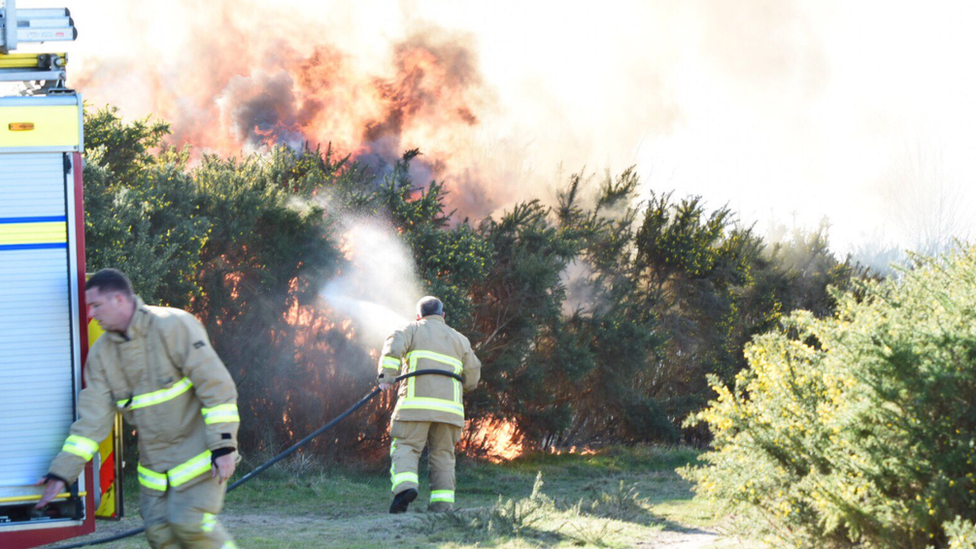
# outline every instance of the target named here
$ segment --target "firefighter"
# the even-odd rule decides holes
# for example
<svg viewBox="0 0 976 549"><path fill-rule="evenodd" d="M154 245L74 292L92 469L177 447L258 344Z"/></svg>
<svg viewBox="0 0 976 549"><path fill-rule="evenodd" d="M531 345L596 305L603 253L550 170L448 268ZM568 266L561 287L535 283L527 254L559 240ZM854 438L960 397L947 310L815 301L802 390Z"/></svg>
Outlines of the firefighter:
<svg viewBox="0 0 976 549"><path fill-rule="evenodd" d="M475 388L480 378L481 363L474 353L467 338L447 325L442 301L428 295L417 303L417 319L386 339L379 362L378 384L384 390L390 390L394 379L401 373L426 369L446 370L461 375L464 383L447 376L429 375L408 378L398 389L398 401L392 415L391 430L391 476L393 499L389 513L403 513L418 496L418 462L424 446L428 444L431 493L429 511L442 512L452 510L455 499L455 447L460 438L464 422L462 394Z"/></svg>
<svg viewBox="0 0 976 549"><path fill-rule="evenodd" d="M239 419L236 384L212 347L202 324L189 313L177 309L147 306L133 293L131 283L122 272L108 268L93 275L85 285L89 313L106 332L90 349L85 370L86 384L79 397L79 419L70 427L70 435L39 485L46 486L38 507L46 505L78 477L112 427L117 410L137 429L139 448L138 478L141 486L140 508L150 546L155 549L237 549L233 540L218 521L228 480L236 469Z"/></svg>

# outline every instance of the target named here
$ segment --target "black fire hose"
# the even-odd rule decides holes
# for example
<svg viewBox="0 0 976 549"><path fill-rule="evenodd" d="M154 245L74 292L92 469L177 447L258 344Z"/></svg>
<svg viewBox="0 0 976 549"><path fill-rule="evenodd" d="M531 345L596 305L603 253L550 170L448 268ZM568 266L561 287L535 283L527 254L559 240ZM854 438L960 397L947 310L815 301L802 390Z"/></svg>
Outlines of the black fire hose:
<svg viewBox="0 0 976 549"><path fill-rule="evenodd" d="M268 461L253 470L227 487L227 493L233 490L259 475L276 463L287 457L312 440L339 423L381 392L381 388L375 388L354 405L332 420ZM66 545L56 546L50 549L73 549L98 545L131 537L144 532L145 528L141 527L123 532L109 537ZM463 382L463 378L459 375L452 372L428 369L414 371L399 376L393 381L395 383L408 378L423 375L440 375L450 377Z"/></svg>

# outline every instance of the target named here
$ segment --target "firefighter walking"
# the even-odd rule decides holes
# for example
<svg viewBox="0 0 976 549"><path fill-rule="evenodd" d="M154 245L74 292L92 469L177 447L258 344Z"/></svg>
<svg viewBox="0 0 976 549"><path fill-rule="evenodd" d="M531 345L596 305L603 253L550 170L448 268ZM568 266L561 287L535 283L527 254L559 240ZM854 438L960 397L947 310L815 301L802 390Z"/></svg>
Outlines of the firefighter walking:
<svg viewBox="0 0 976 549"><path fill-rule="evenodd" d="M392 415L391 430L391 476L393 499L389 513L403 513L418 496L418 462L424 447L429 445L429 464L431 493L429 511L440 512L452 510L455 499L455 446L459 442L464 424L464 411L462 394L475 388L480 378L481 363L472 350L468 338L446 325L442 301L428 295L417 303L417 319L387 338L380 356L378 382L385 391L391 389L393 381L399 374L426 369L444 370L462 376L463 383L453 378L436 375L427 375L408 378L398 389L398 400Z"/></svg>
<svg viewBox="0 0 976 549"><path fill-rule="evenodd" d="M146 526L146 535L152 549L236 549L235 543L216 518L222 508L227 479L234 473L238 456L236 452L239 421L236 385L211 345L204 328L196 318L183 310L147 306L134 294L127 276L111 268L97 272L86 284L86 297L90 313L106 332L90 349L85 371L86 386L79 395L79 419L71 425L69 437L41 483L46 486L38 507L43 507L77 478L111 429L117 410L138 430L139 456L140 510Z"/></svg>

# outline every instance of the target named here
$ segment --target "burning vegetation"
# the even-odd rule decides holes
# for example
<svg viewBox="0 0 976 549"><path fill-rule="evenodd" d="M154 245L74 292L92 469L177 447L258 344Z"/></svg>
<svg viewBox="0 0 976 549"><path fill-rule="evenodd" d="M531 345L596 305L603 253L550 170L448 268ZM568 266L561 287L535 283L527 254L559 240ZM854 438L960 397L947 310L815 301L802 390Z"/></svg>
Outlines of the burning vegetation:
<svg viewBox="0 0 976 549"><path fill-rule="evenodd" d="M436 31L417 34L391 47L388 71L364 71L351 53L307 34L276 42L251 41L229 16L227 32L202 34L200 62L170 79L162 71L105 62L75 84L94 94L123 72L150 83L144 99L160 119L125 122L114 108L87 111L86 206L90 268L116 266L127 272L146 301L189 308L202 319L239 385L242 417L241 444L259 456L275 452L339 414L372 388L381 337L410 317L418 296L432 293L444 301L450 323L468 336L484 365L482 386L464 398L468 425L458 449L468 456L499 463L533 452L589 454L604 444L647 442L718 444L704 467L684 470L703 493L761 513L786 542L829 539L848 544L858 536L947 545L970 536L972 497L972 452L940 452L890 478L866 478L863 465L872 460L883 468L911 453L898 448L863 447L859 464L849 459L864 433L847 445L851 413L827 413L851 401L870 416L885 406L862 406L872 388L859 387L848 370L871 367L903 386L923 428L903 437L898 422L860 421L890 439L915 444L919 436L971 449L972 430L951 421L965 414L931 412L947 404L971 410L971 403L945 398L933 387L934 402L918 407L919 368L887 364L898 331L874 309L900 296L918 307L903 307L903 338L917 343L921 325L950 313L931 314L931 287L948 288L940 304L962 303L955 316L962 334L970 325L973 250L925 263L900 286L856 284L874 275L830 252L826 227L769 241L738 221L734 211L656 190L638 197L639 181L634 169L597 179L581 171L564 179L553 202L511 190L532 187L516 177L498 184L504 169L478 158L469 147L492 105L467 38ZM395 396L386 392L306 450L326 459L385 460L388 447L387 427ZM839 347L795 336L813 328L840 341L856 334L848 326L861 309L878 324L879 338L861 342L862 360L828 360ZM821 385L841 381L837 394L855 388L859 396L809 408L812 420L798 422L795 398L831 398ZM778 429L742 410L750 406L783 407ZM766 488L746 491L758 464L777 472ZM816 450L816 465L797 467L798 448ZM953 361L947 374L971 384L970 373ZM945 345L944 322L932 325L935 346ZM762 394L774 374L790 387ZM933 285L924 278L947 273L959 279ZM810 357L843 370L831 378ZM944 497L920 497L917 486L930 487ZM229 10L230 2L212 2L201 10ZM794 370L818 366L798 384ZM796 365L791 352L811 345ZM807 491L811 474L828 474ZM697 426L684 422L701 409ZM882 290L885 299L863 299Z"/></svg>
<svg viewBox="0 0 976 549"><path fill-rule="evenodd" d="M434 179L445 181L457 196L489 186L490 174L485 170L476 175L461 161L463 144L472 140L481 112L492 104L477 68L478 61L467 37L432 27L391 45L385 64L367 70L353 52L346 52L318 37L291 37L267 38L253 30L262 27L241 17L227 2L215 2L189 23L204 25L224 17L225 32L199 32L189 47L203 63L182 63L171 71L159 66L146 66L141 59L98 58L74 83L94 97L126 104L138 101L139 109L170 123L167 144L179 148L189 145L191 157L198 161L201 154L215 154L225 157L264 151L281 144L294 150L327 148L352 159L379 176L388 175L404 151L422 147L424 153L410 164L412 178L424 186ZM494 207L489 196L461 202L473 215L485 215ZM136 99L116 95L119 88L147 88ZM222 52L218 61L212 52Z"/></svg>
<svg viewBox="0 0 976 549"><path fill-rule="evenodd" d="M699 201L658 196L642 210L630 208L638 182L632 171L599 182L580 175L570 179L553 208L532 200L473 225L446 212L445 188L437 181L419 190L410 176L415 153L409 152L382 178L353 158L326 151L280 147L241 158L208 155L192 166L188 154L165 146L153 154L167 129L159 122L124 123L113 109L88 112L89 148L85 178L92 268L114 265L128 272L146 301L190 308L205 322L217 348L240 384L245 445L269 453L326 422L369 391L375 376L376 352L387 332L410 317L416 297L428 293L442 297L451 323L468 336L485 365L482 387L465 398L469 425L461 449L469 455L504 461L531 450L574 451L610 442L696 440L703 433L679 428L682 419L708 399L707 374L729 379L743 364L736 350L753 334L775 324L781 312L801 305L823 314L833 310L825 285L844 285L855 274L852 266L836 261L818 239L794 239L794 246L816 244L808 250L764 249L762 238L735 225L727 209L708 215ZM310 450L321 456L384 459L392 397L373 400L356 422L345 422ZM570 269L586 291L569 294L565 283ZM818 254L816 262L796 263L802 253ZM567 307L587 295L587 307Z"/></svg>
<svg viewBox="0 0 976 549"><path fill-rule="evenodd" d="M306 35L287 42L253 40L231 23L224 33L200 33L200 61L166 79L160 71L105 60L74 84L96 97L112 96L103 87L127 74L151 84L143 98L159 118L126 123L112 107L86 112L87 152L85 191L91 268L115 266L127 272L146 301L190 308L206 323L215 345L240 384L245 446L269 453L326 422L370 390L382 336L412 316L412 304L424 293L442 298L451 324L469 336L485 367L482 387L465 399L470 424L461 447L469 455L504 461L531 450L580 451L609 442L701 440L705 433L679 425L709 398L708 374L728 382L744 366L743 343L798 306L826 315L834 308L825 286L844 286L857 274L855 266L834 259L822 234L772 248L724 207L711 212L700 199L657 194L636 207L639 182L633 170L599 180L582 173L568 177L553 205L512 195L484 195L482 188L520 188L518 180L496 186L499 171L465 151L492 103L467 38L434 30L412 36L391 48L389 72L364 71L350 53ZM383 458L391 396L385 395L312 448L319 455ZM216 2L203 10L227 9L227 3Z"/></svg>
<svg viewBox="0 0 976 549"><path fill-rule="evenodd" d="M476 422L469 422L459 451L471 455L482 457L493 462L508 461L521 455L525 448L516 423L510 420L501 420L489 417Z"/></svg>

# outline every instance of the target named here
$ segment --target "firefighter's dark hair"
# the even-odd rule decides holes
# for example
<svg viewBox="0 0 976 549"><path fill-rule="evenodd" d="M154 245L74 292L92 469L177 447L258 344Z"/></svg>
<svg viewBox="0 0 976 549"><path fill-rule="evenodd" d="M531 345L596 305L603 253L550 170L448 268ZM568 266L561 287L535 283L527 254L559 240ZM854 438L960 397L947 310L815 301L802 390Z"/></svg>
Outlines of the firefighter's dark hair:
<svg viewBox="0 0 976 549"><path fill-rule="evenodd" d="M417 302L417 311L420 316L441 315L442 317L444 313L443 308L443 303L438 298L431 296L426 296Z"/></svg>
<svg viewBox="0 0 976 549"><path fill-rule="evenodd" d="M132 285L128 277L118 269L108 268L97 272L88 279L85 286L86 290L98 289L99 292L120 292L129 297L134 295Z"/></svg>

